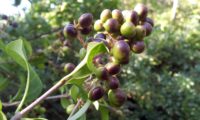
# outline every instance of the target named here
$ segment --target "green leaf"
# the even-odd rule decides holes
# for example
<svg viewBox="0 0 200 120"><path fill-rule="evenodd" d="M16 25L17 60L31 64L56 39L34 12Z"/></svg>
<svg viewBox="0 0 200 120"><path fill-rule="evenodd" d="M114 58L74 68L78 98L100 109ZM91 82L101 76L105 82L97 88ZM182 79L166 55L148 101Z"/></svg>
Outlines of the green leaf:
<svg viewBox="0 0 200 120"><path fill-rule="evenodd" d="M5 46L2 40L0 40L0 49L4 50Z"/></svg>
<svg viewBox="0 0 200 120"><path fill-rule="evenodd" d="M1 110L0 112L0 120L7 120L7 119L5 115Z"/></svg>
<svg viewBox="0 0 200 120"><path fill-rule="evenodd" d="M75 69L68 75L65 77L69 77L72 76L72 77L68 82L68 84L75 84L82 85L82 84L87 77L96 70L96 68L93 63L93 58L97 55L101 53L103 53L107 51L106 47L105 47L104 43L92 42L91 41L88 45L87 52L85 57Z"/></svg>
<svg viewBox="0 0 200 120"><path fill-rule="evenodd" d="M49 119L41 118L22 118L22 120L47 120Z"/></svg>
<svg viewBox="0 0 200 120"><path fill-rule="evenodd" d="M99 107L101 114L101 119L104 120L109 120L109 113L108 108L107 108L104 106L100 106L100 109Z"/></svg>
<svg viewBox="0 0 200 120"><path fill-rule="evenodd" d="M84 105L79 111L69 118L66 120L76 120L82 116L87 110L91 104L92 102L89 100L87 100L87 101Z"/></svg>
<svg viewBox="0 0 200 120"><path fill-rule="evenodd" d="M0 111L2 111L2 102L0 100Z"/></svg>
<svg viewBox="0 0 200 120"><path fill-rule="evenodd" d="M71 88L69 94L70 92L70 95L73 99L74 100L76 101L80 91L79 92L79 88L75 85L74 84Z"/></svg>
<svg viewBox="0 0 200 120"><path fill-rule="evenodd" d="M76 120L86 120L86 113L84 113L81 117Z"/></svg>
<svg viewBox="0 0 200 120"><path fill-rule="evenodd" d="M70 98L69 100L65 98L63 98L61 100L60 99L61 105L64 109L68 107L67 106L71 104Z"/></svg>
<svg viewBox="0 0 200 120"><path fill-rule="evenodd" d="M15 40L17 41L13 41L8 44L5 49L7 54L11 57L21 66L26 70L27 70L27 78L25 90L24 95L19 106L18 105L17 111L21 108L24 103L32 100L38 97L40 94L42 90L42 84L40 79L36 72L33 69L29 64L27 60L27 58L24 49L23 41L21 40Z"/></svg>

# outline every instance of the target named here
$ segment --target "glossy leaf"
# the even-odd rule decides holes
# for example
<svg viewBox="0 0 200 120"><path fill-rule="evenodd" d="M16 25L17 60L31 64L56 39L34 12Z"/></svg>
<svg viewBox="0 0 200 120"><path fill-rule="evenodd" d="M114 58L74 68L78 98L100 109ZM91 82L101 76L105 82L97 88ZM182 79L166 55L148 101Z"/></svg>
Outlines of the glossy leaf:
<svg viewBox="0 0 200 120"><path fill-rule="evenodd" d="M69 92L71 97L76 101L78 96L80 92L78 87L74 85L73 85L70 90L70 92Z"/></svg>
<svg viewBox="0 0 200 120"><path fill-rule="evenodd" d="M1 110L0 112L0 120L7 120L7 119L5 115Z"/></svg>

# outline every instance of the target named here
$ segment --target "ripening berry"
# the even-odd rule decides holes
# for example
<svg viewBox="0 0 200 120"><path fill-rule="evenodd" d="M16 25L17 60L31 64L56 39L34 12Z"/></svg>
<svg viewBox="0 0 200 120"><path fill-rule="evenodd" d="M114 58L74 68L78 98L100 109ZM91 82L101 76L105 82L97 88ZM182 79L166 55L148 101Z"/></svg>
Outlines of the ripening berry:
<svg viewBox="0 0 200 120"><path fill-rule="evenodd" d="M64 35L68 36L69 37L76 37L77 35L78 34L76 29L74 25L73 24L69 24L65 26L63 31Z"/></svg>
<svg viewBox="0 0 200 120"><path fill-rule="evenodd" d="M66 63L68 64L65 64L64 68L64 72L68 73L72 72L75 68L75 65L71 63Z"/></svg>
<svg viewBox="0 0 200 120"><path fill-rule="evenodd" d="M121 11L117 9L116 9L112 11L112 18L115 19L120 23L122 23L124 20L123 15Z"/></svg>
<svg viewBox="0 0 200 120"><path fill-rule="evenodd" d="M121 26L120 30L121 34L126 37L130 38L134 36L135 36L136 32L134 24L131 22L126 22Z"/></svg>
<svg viewBox="0 0 200 120"><path fill-rule="evenodd" d="M135 53L142 53L144 51L145 47L145 45L143 41L135 41L137 42L132 42L130 46L132 51Z"/></svg>
<svg viewBox="0 0 200 120"><path fill-rule="evenodd" d="M108 19L112 18L112 15L111 10L107 9L106 9L102 11L100 15L100 19L102 22L103 23L107 21Z"/></svg>
<svg viewBox="0 0 200 120"><path fill-rule="evenodd" d="M136 11L137 12L139 17L141 21L144 21L146 19L148 12L148 8L143 4L140 3L136 5L134 9L134 11Z"/></svg>
<svg viewBox="0 0 200 120"><path fill-rule="evenodd" d="M121 40L116 42L115 43L112 49L113 55L116 60L120 63L125 63L129 60L130 48L129 46L125 41Z"/></svg>
<svg viewBox="0 0 200 120"><path fill-rule="evenodd" d="M99 33L95 35L95 38L99 38L106 39L106 35L103 33Z"/></svg>
<svg viewBox="0 0 200 120"><path fill-rule="evenodd" d="M106 31L110 33L114 33L119 31L120 27L119 23L116 19L110 18L112 19L108 19L103 25Z"/></svg>
<svg viewBox="0 0 200 120"><path fill-rule="evenodd" d="M93 17L91 13L87 13L83 14L79 17L78 22L81 27L86 28L84 27L88 27L92 24L93 20Z"/></svg>
<svg viewBox="0 0 200 120"><path fill-rule="evenodd" d="M111 89L117 89L118 88L120 83L118 78L114 76L110 76L112 77L109 77L108 83L108 87Z"/></svg>
<svg viewBox="0 0 200 120"><path fill-rule="evenodd" d="M17 28L18 27L18 23L16 22L12 22L11 25L13 28Z"/></svg>
<svg viewBox="0 0 200 120"><path fill-rule="evenodd" d="M108 76L109 76L107 69L104 67L100 67L96 69L98 70L95 72L95 74L97 77L98 78L102 80L108 80Z"/></svg>
<svg viewBox="0 0 200 120"><path fill-rule="evenodd" d="M151 24L150 24L147 22L146 21L143 25L144 29L145 27L146 32L146 36L149 36L151 33L153 28L152 28Z"/></svg>
<svg viewBox="0 0 200 120"><path fill-rule="evenodd" d="M96 22L95 20L94 27L95 32L96 31L100 31L104 30L103 24L101 20L97 20Z"/></svg>
<svg viewBox="0 0 200 120"><path fill-rule="evenodd" d="M151 18L147 17L145 21L145 22L149 22L147 23L151 24L152 28L154 26L154 22Z"/></svg>
<svg viewBox="0 0 200 120"><path fill-rule="evenodd" d="M115 62L111 62L106 64L106 69L107 69L109 74L112 75L118 74L120 71L120 64L114 63Z"/></svg>
<svg viewBox="0 0 200 120"><path fill-rule="evenodd" d="M139 19L137 12L133 11L129 11L125 17L126 21L132 22L135 26L136 24L137 26Z"/></svg>
<svg viewBox="0 0 200 120"><path fill-rule="evenodd" d="M85 35L89 34L92 30L92 26L87 27L81 29L81 34Z"/></svg>
<svg viewBox="0 0 200 120"><path fill-rule="evenodd" d="M146 28L143 26L139 25L137 26L136 27L136 34L135 38L138 40L142 40L146 35Z"/></svg>
<svg viewBox="0 0 200 120"><path fill-rule="evenodd" d="M108 99L110 104L115 107L119 107L124 104L124 103L126 100L126 95L122 90L118 88L118 89L109 90L108 95Z"/></svg>
<svg viewBox="0 0 200 120"><path fill-rule="evenodd" d="M88 94L88 98L93 101L97 100L103 97L104 93L104 91L102 87L98 86L99 87L96 87L90 90Z"/></svg>

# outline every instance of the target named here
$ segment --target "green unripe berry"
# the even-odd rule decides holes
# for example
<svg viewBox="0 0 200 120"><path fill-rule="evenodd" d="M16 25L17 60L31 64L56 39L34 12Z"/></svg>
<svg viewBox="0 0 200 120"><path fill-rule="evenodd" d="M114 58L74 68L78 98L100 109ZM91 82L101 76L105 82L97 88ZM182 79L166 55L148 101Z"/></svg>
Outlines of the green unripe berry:
<svg viewBox="0 0 200 120"><path fill-rule="evenodd" d="M99 31L100 31L104 30L102 21L101 20L97 20L96 22L95 20L94 26L94 30Z"/></svg>
<svg viewBox="0 0 200 120"><path fill-rule="evenodd" d="M120 27L119 22L115 19L111 19L113 18L109 19L105 22L103 26L104 26L105 30L110 33L114 33L119 31Z"/></svg>
<svg viewBox="0 0 200 120"><path fill-rule="evenodd" d="M108 93L108 99L110 104L115 107L120 107L122 104L123 106L123 104L126 100L126 95L123 91L122 93L122 90L118 88L118 89L109 90Z"/></svg>
<svg viewBox="0 0 200 120"><path fill-rule="evenodd" d="M67 114L71 114L71 113L75 106L75 104L69 104L71 105L67 106L66 110Z"/></svg>
<svg viewBox="0 0 200 120"><path fill-rule="evenodd" d="M111 10L107 9L105 9L105 11L104 9L100 15L100 19L102 22L103 23L112 17L112 15Z"/></svg>
<svg viewBox="0 0 200 120"><path fill-rule="evenodd" d="M116 9L112 11L112 18L116 19L119 23L122 23L124 19L123 16L122 12L120 10Z"/></svg>
<svg viewBox="0 0 200 120"><path fill-rule="evenodd" d="M134 36L135 36L136 32L134 24L131 22L126 22L121 26L120 30L121 34L126 37L130 38Z"/></svg>
<svg viewBox="0 0 200 120"><path fill-rule="evenodd" d="M79 52L79 56L81 60L84 58L87 52L85 48L81 48Z"/></svg>

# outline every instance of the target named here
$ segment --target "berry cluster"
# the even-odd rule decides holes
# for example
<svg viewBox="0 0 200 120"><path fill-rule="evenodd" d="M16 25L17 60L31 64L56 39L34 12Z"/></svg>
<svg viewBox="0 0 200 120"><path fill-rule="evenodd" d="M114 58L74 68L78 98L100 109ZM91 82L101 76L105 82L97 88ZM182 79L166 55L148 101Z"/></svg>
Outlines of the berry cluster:
<svg viewBox="0 0 200 120"><path fill-rule="evenodd" d="M127 10L121 11L117 9L111 11L111 10L107 9L103 10L100 16L100 19L95 21L93 26L94 30L98 32L95 36L91 38L88 42L103 42L108 49L110 54L99 54L94 57L93 62L96 67L95 76L92 82L92 86L90 87L88 95L89 99L93 101L98 100L104 96L109 100L110 105L117 107L121 106L125 102L126 98L126 94L119 88L120 84L119 80L116 75L120 73L121 65L128 64L131 51L135 53L141 53L145 50L144 37L151 35L152 29L154 25L153 20L147 16L148 12L148 8L142 4L137 4L133 10ZM78 23L70 24L66 25L63 31L64 35L68 36L69 38L74 37L79 38L81 34L89 34L92 30L93 17L91 13L82 14L78 20ZM105 93L107 93L107 97L106 97Z"/></svg>

